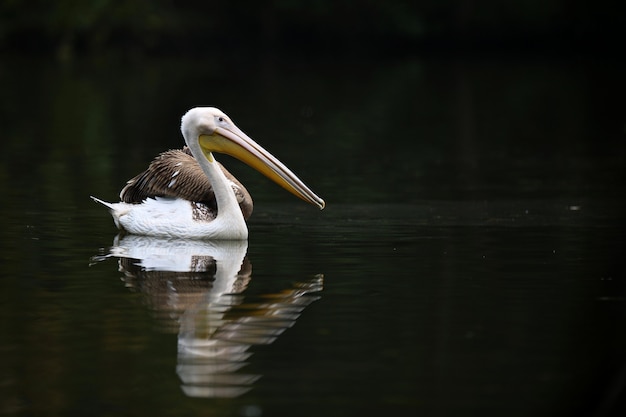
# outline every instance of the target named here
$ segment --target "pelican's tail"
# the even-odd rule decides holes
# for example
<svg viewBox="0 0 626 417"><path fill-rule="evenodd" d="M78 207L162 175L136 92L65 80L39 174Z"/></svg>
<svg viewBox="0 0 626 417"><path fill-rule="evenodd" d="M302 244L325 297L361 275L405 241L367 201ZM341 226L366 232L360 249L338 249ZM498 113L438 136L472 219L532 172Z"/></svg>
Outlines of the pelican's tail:
<svg viewBox="0 0 626 417"><path fill-rule="evenodd" d="M129 209L130 204L122 203L110 203L97 198L93 196L90 196L94 201L103 205L109 209L112 216L115 224L118 229L125 230L120 221L120 217L125 215L129 212L130 208Z"/></svg>
<svg viewBox="0 0 626 417"><path fill-rule="evenodd" d="M96 202L101 204L110 209L110 210L114 210L114 204L112 203L106 202L96 197L92 196L89 197Z"/></svg>

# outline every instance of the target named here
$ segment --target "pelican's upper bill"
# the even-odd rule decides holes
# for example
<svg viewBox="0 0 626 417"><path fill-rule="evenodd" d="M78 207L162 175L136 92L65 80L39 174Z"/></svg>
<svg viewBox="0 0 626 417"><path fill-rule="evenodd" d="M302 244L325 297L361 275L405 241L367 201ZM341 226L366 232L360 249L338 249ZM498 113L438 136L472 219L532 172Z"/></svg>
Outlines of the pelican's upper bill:
<svg viewBox="0 0 626 417"><path fill-rule="evenodd" d="M245 222L252 212L252 199L243 185L214 159L213 153L225 153L238 159L254 168L296 196L323 209L326 203L309 188L286 166L238 128L226 114L214 107L198 107L190 110L182 117L181 130L187 146L182 150L169 150L157 156L145 171L130 180L120 193L121 203L109 203L93 198L109 208L117 226L130 233L143 235L209 239L247 239L248 231Z"/></svg>

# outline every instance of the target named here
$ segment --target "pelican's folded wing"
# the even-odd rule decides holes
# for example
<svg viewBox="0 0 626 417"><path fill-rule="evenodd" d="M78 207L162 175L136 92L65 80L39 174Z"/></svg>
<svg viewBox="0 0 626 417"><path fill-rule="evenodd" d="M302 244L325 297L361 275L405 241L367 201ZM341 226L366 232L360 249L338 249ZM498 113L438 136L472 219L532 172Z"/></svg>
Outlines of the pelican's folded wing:
<svg viewBox="0 0 626 417"><path fill-rule="evenodd" d="M120 200L127 203L140 203L147 198L162 197L174 197L202 203L215 210L216 204L214 193L211 184L199 165L186 146L181 150L171 150L161 153L153 160L145 171L130 179L120 193ZM242 184L219 163L218 165L230 182L235 193L244 217L248 219L252 212L253 206L251 196Z"/></svg>

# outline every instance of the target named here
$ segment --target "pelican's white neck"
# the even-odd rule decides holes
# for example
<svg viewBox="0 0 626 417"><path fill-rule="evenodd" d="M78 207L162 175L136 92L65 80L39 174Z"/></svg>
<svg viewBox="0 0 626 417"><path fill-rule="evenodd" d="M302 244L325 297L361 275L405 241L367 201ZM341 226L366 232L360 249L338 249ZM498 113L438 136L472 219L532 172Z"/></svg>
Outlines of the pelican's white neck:
<svg viewBox="0 0 626 417"><path fill-rule="evenodd" d="M188 147L211 184L215 196L217 208L217 217L212 221L221 231L220 236L226 238L243 239L247 238L247 226L230 182L220 168L210 152L205 153L200 146L198 137L202 134L212 134L215 130L211 125L212 121L195 112L197 108L189 111L182 117L181 131Z"/></svg>

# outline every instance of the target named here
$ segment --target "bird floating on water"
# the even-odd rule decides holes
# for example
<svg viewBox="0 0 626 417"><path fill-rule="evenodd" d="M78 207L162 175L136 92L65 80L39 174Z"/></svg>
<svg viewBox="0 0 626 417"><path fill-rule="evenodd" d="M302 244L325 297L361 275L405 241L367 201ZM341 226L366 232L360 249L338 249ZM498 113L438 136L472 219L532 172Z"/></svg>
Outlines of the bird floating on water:
<svg viewBox="0 0 626 417"><path fill-rule="evenodd" d="M213 152L228 154L249 165L301 199L323 209L326 203L319 197L282 163L238 128L226 114L214 107L198 107L190 110L182 117L181 130L187 146L180 150L169 150L158 155L145 171L128 181L120 193L121 203L109 203L92 196L93 200L109 208L117 228L133 234L154 236L201 239L248 239L248 229L245 221L251 215L253 204L250 195L241 183L214 159Z"/></svg>

